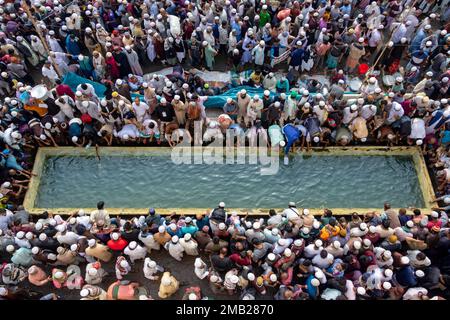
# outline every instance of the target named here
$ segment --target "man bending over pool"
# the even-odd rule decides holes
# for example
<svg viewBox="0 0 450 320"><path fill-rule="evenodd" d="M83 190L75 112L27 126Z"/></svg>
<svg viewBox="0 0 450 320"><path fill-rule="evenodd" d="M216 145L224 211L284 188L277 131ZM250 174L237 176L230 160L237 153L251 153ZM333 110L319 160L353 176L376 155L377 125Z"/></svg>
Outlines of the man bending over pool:
<svg viewBox="0 0 450 320"><path fill-rule="evenodd" d="M292 124L288 123L282 129L282 131L286 138L287 143L286 144L284 150L285 153L284 162L287 165L289 163L288 156L290 149L294 146L295 142L299 140L303 133L297 127ZM294 147L293 150L294 152Z"/></svg>

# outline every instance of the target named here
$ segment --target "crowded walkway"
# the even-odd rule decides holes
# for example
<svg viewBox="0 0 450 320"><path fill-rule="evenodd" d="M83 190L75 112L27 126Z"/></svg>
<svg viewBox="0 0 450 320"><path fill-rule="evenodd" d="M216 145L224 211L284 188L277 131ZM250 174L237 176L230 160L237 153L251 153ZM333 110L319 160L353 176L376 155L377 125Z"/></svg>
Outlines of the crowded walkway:
<svg viewBox="0 0 450 320"><path fill-rule="evenodd" d="M0 0L0 140L1 146L0 211L1 299L219 299L227 297L247 299L447 299L448 295L449 257L450 164L449 159L450 127L450 9L449 0L369 0L230 1L216 0L207 2L138 0L24 1ZM259 145L281 146L283 154L318 147L358 145L415 146L422 150L435 184L436 198L430 216L415 208L393 209L381 198L379 212L356 212L344 219L325 209L322 216L312 216L306 208L297 208L294 201L287 209L263 219L237 216L222 203L206 215L189 216L188 212L163 218L152 208L146 217L110 217L101 201L94 212L76 211L64 217L47 212L33 217L21 206L31 177L37 147L158 146L174 147L182 142L203 145L222 140L231 131L249 145L262 135ZM207 81L201 75L220 71L231 79L225 82ZM190 261L184 273L173 268L175 261ZM222 101L217 118L211 111L210 101ZM196 123L201 137L194 142Z"/></svg>

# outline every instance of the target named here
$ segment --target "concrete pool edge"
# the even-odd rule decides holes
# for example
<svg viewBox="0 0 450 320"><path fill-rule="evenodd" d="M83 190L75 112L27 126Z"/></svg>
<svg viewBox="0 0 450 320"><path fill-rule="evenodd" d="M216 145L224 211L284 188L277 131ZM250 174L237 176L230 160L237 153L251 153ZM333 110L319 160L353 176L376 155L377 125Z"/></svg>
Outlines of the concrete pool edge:
<svg viewBox="0 0 450 320"><path fill-rule="evenodd" d="M426 164L422 154L418 147L387 147L370 146L366 147L341 147L315 148L308 152L296 152L297 154L321 156L319 155L356 156L373 156L382 155L397 156L395 155L411 156L413 160L422 194L424 202L424 208L419 208L425 213L431 213L431 202L434 198L434 192ZM26 210L33 214L39 214L44 211L48 211L56 214L67 215L81 208L39 208L34 206L36 200L45 160L49 156L67 155L78 156L96 156L95 148L59 147L40 147L37 152L33 168L33 172L38 175L32 177L23 204ZM164 147L99 147L99 151L100 157L104 155L143 155L151 152L153 155L159 153L168 154L172 148ZM164 215L176 214L192 215L208 212L213 208L156 208L158 213ZM109 208L106 202L107 209L110 215L140 215L148 213L148 208ZM378 212L382 211L382 201L379 208L329 208L335 215L347 215L357 211L360 214L373 211ZM269 208L227 208L231 211L236 211L240 214L246 214L258 216L268 214ZM324 208L308 208L310 212L316 215L322 214ZM82 208L88 213L96 208ZM278 211L283 208L272 208ZM202 147L203 150L208 147Z"/></svg>

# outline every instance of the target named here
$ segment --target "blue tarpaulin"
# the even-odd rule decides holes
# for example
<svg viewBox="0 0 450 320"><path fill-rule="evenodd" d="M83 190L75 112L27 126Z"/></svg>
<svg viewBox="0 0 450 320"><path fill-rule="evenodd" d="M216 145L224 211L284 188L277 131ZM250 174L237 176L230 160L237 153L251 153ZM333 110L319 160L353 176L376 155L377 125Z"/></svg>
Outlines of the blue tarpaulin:
<svg viewBox="0 0 450 320"><path fill-rule="evenodd" d="M264 91L264 88L258 88L247 86L238 86L231 89L219 95L213 96L209 96L207 100L205 101L204 106L207 108L222 108L226 102L227 98L231 98L236 99L238 93L244 88L250 96L253 97L253 95L258 94L262 99ZM275 94L271 92L271 96L275 96Z"/></svg>
<svg viewBox="0 0 450 320"><path fill-rule="evenodd" d="M75 92L78 85L85 83L89 83L93 86L96 93L100 98L103 98L106 87L102 84L98 82L92 81L86 78L80 76L74 73L68 73L64 76L63 81L63 83L67 85Z"/></svg>
<svg viewBox="0 0 450 320"><path fill-rule="evenodd" d="M98 82L92 81L86 78L80 76L74 73L67 73L64 77L63 79L63 83L69 85L70 88L75 92L78 85L85 83L89 83L93 86L96 93L99 98L103 98L104 96L104 92L106 91L106 87L102 84ZM132 93L131 95L133 99L136 96L142 98L145 96L138 94Z"/></svg>
<svg viewBox="0 0 450 320"><path fill-rule="evenodd" d="M252 98L257 93L261 98L263 97L264 89L247 86L237 86L219 95L213 96L209 96L207 100L204 103L205 108L222 108L226 102L227 98L231 98L236 99L238 93L244 88ZM75 93L77 86L83 83L88 83L92 85L96 93L99 98L103 98L106 87L101 83L89 80L74 73L67 73L63 79L63 83L69 85ZM138 96L143 99L143 95L137 94L132 94L132 97ZM278 95L275 93L271 92L271 98ZM315 95L315 92L310 95Z"/></svg>

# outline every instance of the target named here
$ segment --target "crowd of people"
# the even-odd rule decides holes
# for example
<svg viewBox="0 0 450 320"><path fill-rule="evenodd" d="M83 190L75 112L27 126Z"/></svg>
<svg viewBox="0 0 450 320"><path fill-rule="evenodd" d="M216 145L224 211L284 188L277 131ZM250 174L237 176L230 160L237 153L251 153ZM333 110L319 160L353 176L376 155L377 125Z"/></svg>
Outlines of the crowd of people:
<svg viewBox="0 0 450 320"><path fill-rule="evenodd" d="M88 214L81 210L74 212L67 218L44 212L34 224L23 207L14 213L8 210L0 215L0 253L5 262L1 266L0 299L66 299L60 292L64 289L76 291L70 298L86 300L148 300L169 298L181 290L183 300L219 299L225 295L248 301L267 297L279 300L446 300L450 295L450 232L446 211L434 211L428 216L416 208L411 216L406 214L406 209L394 210L386 202L380 214L371 212L361 215L354 213L348 218L334 216L331 210L325 209L322 216L315 217L306 209L298 209L293 201L282 213L271 210L269 218L239 217L236 212L228 212L223 201L208 214L187 215L162 217L153 208L149 209L148 215L126 219L122 217L110 218L103 202L99 202L96 210ZM155 260L155 251L165 251L170 258L182 262L188 256L196 257L193 265L184 265L184 281L180 281L165 265ZM154 281L160 287L153 297L146 287ZM141 275L140 282L130 281L130 276L137 273Z"/></svg>
<svg viewBox="0 0 450 320"><path fill-rule="evenodd" d="M78 288L83 299L149 298L144 285L125 281L135 260L144 259L144 276L151 281L159 281L157 274L165 268L149 258L150 250L165 250L176 259L201 254L195 265L195 275L209 283L214 294L239 294L248 299L271 293L277 299L431 299L447 297L449 232L446 212L450 209L450 102L450 9L449 0L325 0L269 1L235 0L188 1L16 0L0 0L0 144L0 231L3 263L0 296L6 299L42 297L20 287L25 280L38 287L51 282L56 287ZM223 140L228 131L242 138L235 141L282 147L285 155L294 149L336 145L418 145L423 151L436 183L436 209L428 217L416 209L412 216L386 208L378 213L355 213L349 221L332 215L328 209L319 220L292 205L283 212L272 212L270 218L258 221L226 214L223 208L216 208L210 217L160 217L156 214L129 220L111 219L101 205L90 217L81 211L65 219L47 212L38 221L31 219L21 204L31 178L34 154L38 146L176 145L182 142L207 145L211 141ZM220 89L201 78L195 70L215 70L222 59L228 72L246 75ZM238 87L237 95L228 96L217 119L209 116L204 105L208 98ZM167 298L180 288L177 279L166 271L161 277L160 298ZM105 288L102 263L115 261L117 281ZM172 74L144 74L150 65L173 67ZM68 74L76 74L85 80L75 86L65 82ZM199 287L186 290L188 299L204 297ZM329 85L307 76L323 74ZM85 277L75 266L86 263ZM250 89L259 90L260 94L249 94ZM198 140L194 128L202 130ZM42 299L59 298L55 294Z"/></svg>

